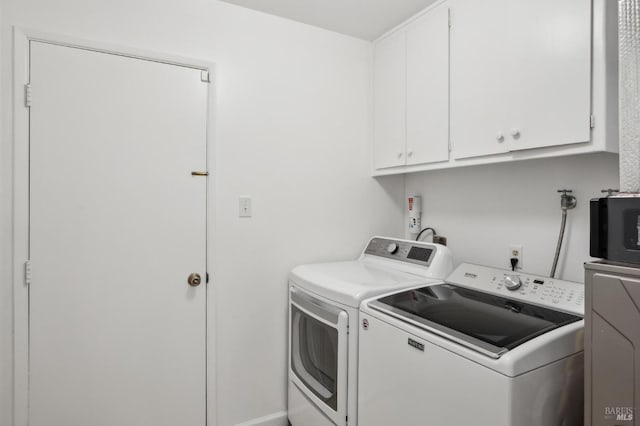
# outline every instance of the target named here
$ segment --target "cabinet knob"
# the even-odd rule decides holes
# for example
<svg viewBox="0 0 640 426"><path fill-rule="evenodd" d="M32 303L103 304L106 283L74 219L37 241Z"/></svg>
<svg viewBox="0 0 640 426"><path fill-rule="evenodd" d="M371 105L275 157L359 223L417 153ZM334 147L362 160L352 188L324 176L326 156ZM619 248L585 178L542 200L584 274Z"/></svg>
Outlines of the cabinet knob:
<svg viewBox="0 0 640 426"><path fill-rule="evenodd" d="M520 136L520 132L517 128L513 128L512 130L511 128L511 135L514 139L518 139Z"/></svg>
<svg viewBox="0 0 640 426"><path fill-rule="evenodd" d="M412 151L408 151L407 154L408 157L412 157L413 153Z"/></svg>
<svg viewBox="0 0 640 426"><path fill-rule="evenodd" d="M397 156L398 158L402 158L403 154L404 153L398 153Z"/></svg>
<svg viewBox="0 0 640 426"><path fill-rule="evenodd" d="M504 142L504 134L502 132L498 132L496 136L496 140L500 143Z"/></svg>

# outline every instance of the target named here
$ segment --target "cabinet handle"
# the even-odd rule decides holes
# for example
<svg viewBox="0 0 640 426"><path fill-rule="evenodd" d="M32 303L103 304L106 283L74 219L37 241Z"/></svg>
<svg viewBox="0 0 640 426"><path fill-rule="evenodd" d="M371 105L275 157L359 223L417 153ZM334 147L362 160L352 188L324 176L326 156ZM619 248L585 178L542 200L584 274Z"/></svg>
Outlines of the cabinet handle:
<svg viewBox="0 0 640 426"><path fill-rule="evenodd" d="M407 155L408 157L412 157L413 153L412 151L408 151Z"/></svg>
<svg viewBox="0 0 640 426"><path fill-rule="evenodd" d="M403 154L404 153L398 153L397 157L398 155L398 158L402 158Z"/></svg>
<svg viewBox="0 0 640 426"><path fill-rule="evenodd" d="M496 136L496 140L500 143L504 142L504 134L502 132L498 132Z"/></svg>
<svg viewBox="0 0 640 426"><path fill-rule="evenodd" d="M520 136L520 132L517 128L513 128L511 131L511 135L514 139L518 139Z"/></svg>

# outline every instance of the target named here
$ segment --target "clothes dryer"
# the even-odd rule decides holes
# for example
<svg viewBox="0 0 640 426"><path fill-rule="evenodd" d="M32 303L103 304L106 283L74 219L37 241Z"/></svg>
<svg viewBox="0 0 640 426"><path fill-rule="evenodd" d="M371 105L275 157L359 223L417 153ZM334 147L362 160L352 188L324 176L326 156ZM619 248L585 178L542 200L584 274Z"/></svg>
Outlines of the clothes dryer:
<svg viewBox="0 0 640 426"><path fill-rule="evenodd" d="M359 306L364 299L395 290L438 283L453 270L451 252L443 245L380 237L372 237L357 260L297 266L290 274L289 303L289 356L288 419L293 426L334 426L357 425L358 343L358 318Z"/></svg>

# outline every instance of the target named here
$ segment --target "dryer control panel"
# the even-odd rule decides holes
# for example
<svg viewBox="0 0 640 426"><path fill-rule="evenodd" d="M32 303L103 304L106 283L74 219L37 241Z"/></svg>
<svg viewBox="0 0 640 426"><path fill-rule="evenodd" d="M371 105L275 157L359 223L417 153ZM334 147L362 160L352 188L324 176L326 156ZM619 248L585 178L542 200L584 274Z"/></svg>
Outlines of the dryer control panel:
<svg viewBox="0 0 640 426"><path fill-rule="evenodd" d="M414 241L395 239L391 239L379 237L374 237L369 242L363 254L371 255L398 260L423 266L429 266L439 246L433 244Z"/></svg>
<svg viewBox="0 0 640 426"><path fill-rule="evenodd" d="M448 283L454 284L514 299L584 316L584 284L529 274L465 263L458 266L447 279Z"/></svg>

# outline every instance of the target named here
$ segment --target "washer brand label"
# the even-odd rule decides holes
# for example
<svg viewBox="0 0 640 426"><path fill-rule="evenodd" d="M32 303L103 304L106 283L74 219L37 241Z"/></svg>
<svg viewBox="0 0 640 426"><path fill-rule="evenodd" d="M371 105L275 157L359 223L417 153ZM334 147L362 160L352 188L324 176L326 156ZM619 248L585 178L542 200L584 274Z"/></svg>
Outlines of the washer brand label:
<svg viewBox="0 0 640 426"><path fill-rule="evenodd" d="M467 278L477 278L477 274L467 272L467 273L464 274L464 277Z"/></svg>
<svg viewBox="0 0 640 426"><path fill-rule="evenodd" d="M410 338L408 338L408 344L413 347L419 350L424 352L424 344L421 343L414 340Z"/></svg>
<svg viewBox="0 0 640 426"><path fill-rule="evenodd" d="M369 326L369 323L367 319L366 318L362 320L362 326L363 330L368 330Z"/></svg>
<svg viewBox="0 0 640 426"><path fill-rule="evenodd" d="M625 421L633 421L633 407L604 407L604 419L608 420Z"/></svg>

